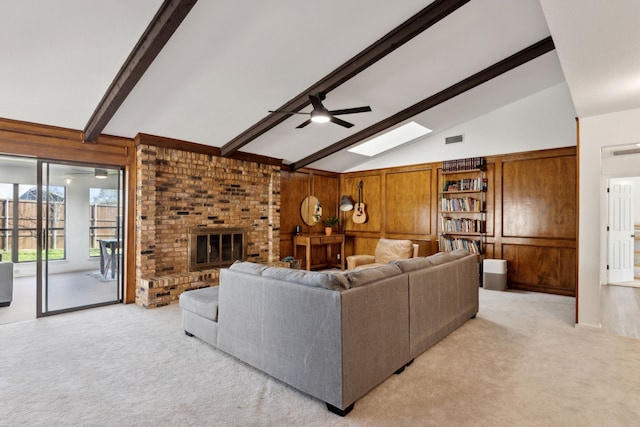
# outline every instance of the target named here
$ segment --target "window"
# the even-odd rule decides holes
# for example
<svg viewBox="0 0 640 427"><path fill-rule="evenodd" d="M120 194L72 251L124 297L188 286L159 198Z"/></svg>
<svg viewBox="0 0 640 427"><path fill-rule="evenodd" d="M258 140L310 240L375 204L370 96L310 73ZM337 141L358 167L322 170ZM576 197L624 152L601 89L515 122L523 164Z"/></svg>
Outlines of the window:
<svg viewBox="0 0 640 427"><path fill-rule="evenodd" d="M37 256L37 187L32 185L0 183L0 252L4 261L21 262L29 262L36 261ZM43 210L48 208L48 212L43 212L43 220L48 220L48 243L47 254L49 260L65 259L65 229L66 191L65 187L49 186L48 204L43 204Z"/></svg>

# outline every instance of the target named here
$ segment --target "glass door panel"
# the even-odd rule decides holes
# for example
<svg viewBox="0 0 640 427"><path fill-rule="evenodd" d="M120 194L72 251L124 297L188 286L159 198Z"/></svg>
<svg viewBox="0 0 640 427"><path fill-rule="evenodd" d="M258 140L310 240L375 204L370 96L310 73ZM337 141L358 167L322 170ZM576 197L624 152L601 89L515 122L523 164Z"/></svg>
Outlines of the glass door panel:
<svg viewBox="0 0 640 427"><path fill-rule="evenodd" d="M118 169L39 161L38 172L37 222L38 228L37 270L38 282L38 316L74 310L118 302L122 301L122 264L123 172Z"/></svg>

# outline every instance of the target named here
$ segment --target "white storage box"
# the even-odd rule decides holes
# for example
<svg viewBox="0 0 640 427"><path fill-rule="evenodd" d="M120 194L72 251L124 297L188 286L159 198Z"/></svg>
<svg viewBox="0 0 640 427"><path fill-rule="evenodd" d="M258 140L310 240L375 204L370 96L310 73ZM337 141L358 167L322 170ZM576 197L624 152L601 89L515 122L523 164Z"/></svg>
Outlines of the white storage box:
<svg viewBox="0 0 640 427"><path fill-rule="evenodd" d="M491 259L485 259L483 262L483 288L491 290L499 290L504 291L507 287L507 260Z"/></svg>

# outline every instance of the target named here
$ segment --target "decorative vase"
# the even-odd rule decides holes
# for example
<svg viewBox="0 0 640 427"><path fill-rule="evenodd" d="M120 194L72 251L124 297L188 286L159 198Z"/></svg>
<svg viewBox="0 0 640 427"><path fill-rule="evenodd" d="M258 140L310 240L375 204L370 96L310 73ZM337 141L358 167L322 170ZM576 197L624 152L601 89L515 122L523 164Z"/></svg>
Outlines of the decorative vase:
<svg viewBox="0 0 640 427"><path fill-rule="evenodd" d="M332 234L332 227L325 227L325 233L327 236Z"/></svg>

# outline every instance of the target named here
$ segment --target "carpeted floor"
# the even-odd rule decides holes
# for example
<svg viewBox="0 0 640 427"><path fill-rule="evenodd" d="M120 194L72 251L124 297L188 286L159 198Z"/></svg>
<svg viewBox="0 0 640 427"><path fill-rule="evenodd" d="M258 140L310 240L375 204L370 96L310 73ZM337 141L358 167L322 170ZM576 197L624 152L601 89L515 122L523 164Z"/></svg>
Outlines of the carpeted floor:
<svg viewBox="0 0 640 427"><path fill-rule="evenodd" d="M181 327L180 309L176 305L147 311L134 305L117 305L0 326L0 426L76 425L135 426L161 425L208 426L551 426L640 426L640 340L573 328L574 298L532 293L481 291L480 314L422 355L400 375L393 376L358 401L350 415L342 419L328 412L324 404L287 386L193 338L185 337Z"/></svg>

